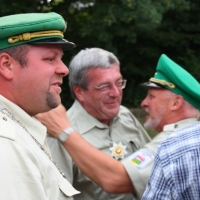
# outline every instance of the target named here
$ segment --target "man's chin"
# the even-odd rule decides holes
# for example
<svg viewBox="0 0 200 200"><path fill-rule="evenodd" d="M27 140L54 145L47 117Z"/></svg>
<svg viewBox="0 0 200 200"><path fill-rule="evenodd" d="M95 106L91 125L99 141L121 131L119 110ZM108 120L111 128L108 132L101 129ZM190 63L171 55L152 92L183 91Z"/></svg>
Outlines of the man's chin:
<svg viewBox="0 0 200 200"><path fill-rule="evenodd" d="M153 123L151 119L149 119L144 123L144 127L147 129L149 129L153 130L154 128Z"/></svg>
<svg viewBox="0 0 200 200"><path fill-rule="evenodd" d="M110 116L110 118L113 118L117 116L119 112L119 110L115 110L117 111L110 112L109 111L108 116Z"/></svg>
<svg viewBox="0 0 200 200"><path fill-rule="evenodd" d="M54 109L55 108L59 105L61 104L61 100L59 95L48 95L47 102L47 104L50 109Z"/></svg>

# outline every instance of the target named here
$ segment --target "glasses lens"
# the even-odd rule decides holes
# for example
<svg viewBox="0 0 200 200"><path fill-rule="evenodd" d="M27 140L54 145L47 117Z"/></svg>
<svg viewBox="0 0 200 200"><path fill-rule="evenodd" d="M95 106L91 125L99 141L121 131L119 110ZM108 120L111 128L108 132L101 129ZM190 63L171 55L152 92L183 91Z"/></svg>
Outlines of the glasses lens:
<svg viewBox="0 0 200 200"><path fill-rule="evenodd" d="M123 90L126 86L126 84L127 80L123 80L122 84L122 88Z"/></svg>

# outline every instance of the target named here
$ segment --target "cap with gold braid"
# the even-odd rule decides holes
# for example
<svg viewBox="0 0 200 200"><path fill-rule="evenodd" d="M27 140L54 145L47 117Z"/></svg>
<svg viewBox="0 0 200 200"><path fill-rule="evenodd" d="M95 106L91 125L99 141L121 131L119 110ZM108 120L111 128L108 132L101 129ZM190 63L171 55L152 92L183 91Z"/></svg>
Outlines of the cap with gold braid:
<svg viewBox="0 0 200 200"><path fill-rule="evenodd" d="M142 86L161 88L165 88L181 96L192 105L198 109L200 109L200 85L198 81L188 72L180 66L177 64L164 54L162 54L159 59L154 77L150 78L149 82L141 84L144 85Z"/></svg>
<svg viewBox="0 0 200 200"><path fill-rule="evenodd" d="M58 44L62 46L63 50L74 48L75 44L64 39L64 32L66 29L66 23L62 16L53 12L48 13L33 13L21 14L11 15L3 17L0 17L0 50L3 49L27 43L38 44Z"/></svg>

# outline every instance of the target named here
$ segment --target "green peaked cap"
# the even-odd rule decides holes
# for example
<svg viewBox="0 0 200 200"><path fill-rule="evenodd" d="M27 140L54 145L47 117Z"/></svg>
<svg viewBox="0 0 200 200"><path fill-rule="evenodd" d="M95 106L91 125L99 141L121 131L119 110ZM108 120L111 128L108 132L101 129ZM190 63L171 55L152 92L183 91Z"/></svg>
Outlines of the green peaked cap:
<svg viewBox="0 0 200 200"><path fill-rule="evenodd" d="M66 23L62 16L54 12L48 13L36 13L18 14L0 17L0 50L14 46L28 43L43 44L61 44L64 50L74 48L75 44L64 39L64 32L66 29Z"/></svg>
<svg viewBox="0 0 200 200"><path fill-rule="evenodd" d="M162 54L159 59L154 77L150 78L149 82L141 84L150 87L154 87L163 88L163 87L175 93L176 94L180 95L188 102L196 108L200 110L200 85L198 81L188 72L180 66L177 64L164 54Z"/></svg>

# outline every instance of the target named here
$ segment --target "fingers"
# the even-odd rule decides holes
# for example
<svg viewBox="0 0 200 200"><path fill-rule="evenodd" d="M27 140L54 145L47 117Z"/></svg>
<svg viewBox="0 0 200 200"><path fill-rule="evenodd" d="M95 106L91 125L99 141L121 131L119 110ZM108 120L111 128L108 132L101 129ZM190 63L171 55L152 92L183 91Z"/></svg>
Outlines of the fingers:
<svg viewBox="0 0 200 200"><path fill-rule="evenodd" d="M49 134L52 136L57 138L60 133L66 128L71 126L69 122L66 114L66 110L64 106L63 105L59 105L57 108L53 109L48 112L42 113L35 115L35 119L36 117L42 124L46 126L48 134Z"/></svg>

